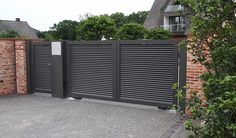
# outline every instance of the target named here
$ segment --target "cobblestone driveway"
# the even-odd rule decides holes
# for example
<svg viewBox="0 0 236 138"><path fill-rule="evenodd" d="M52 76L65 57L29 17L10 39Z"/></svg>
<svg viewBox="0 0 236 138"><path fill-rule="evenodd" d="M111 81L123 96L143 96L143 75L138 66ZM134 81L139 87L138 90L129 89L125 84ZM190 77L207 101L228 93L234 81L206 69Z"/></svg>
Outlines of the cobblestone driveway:
<svg viewBox="0 0 236 138"><path fill-rule="evenodd" d="M4 97L0 98L0 137L24 137L29 138L40 137L44 138L51 137L59 138L62 137L93 138L156 138L162 135L175 123L178 117L173 113L167 111L159 110L155 107L112 102L86 99L72 101L67 99L60 99L52 98L46 94L31 94L33 95Z"/></svg>

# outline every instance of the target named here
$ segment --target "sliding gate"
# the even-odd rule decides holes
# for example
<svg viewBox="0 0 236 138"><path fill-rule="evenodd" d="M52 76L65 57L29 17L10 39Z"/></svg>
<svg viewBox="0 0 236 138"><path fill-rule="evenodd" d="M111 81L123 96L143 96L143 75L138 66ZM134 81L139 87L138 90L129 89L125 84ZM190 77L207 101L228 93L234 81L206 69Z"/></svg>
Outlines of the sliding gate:
<svg viewBox="0 0 236 138"><path fill-rule="evenodd" d="M67 85L69 96L78 97L82 97L102 99L117 101L151 105L155 105L166 108L176 103L175 91L171 89L173 84L178 82L178 50L175 42L169 41L136 41L103 41L67 42L67 58L66 62L67 72Z"/></svg>

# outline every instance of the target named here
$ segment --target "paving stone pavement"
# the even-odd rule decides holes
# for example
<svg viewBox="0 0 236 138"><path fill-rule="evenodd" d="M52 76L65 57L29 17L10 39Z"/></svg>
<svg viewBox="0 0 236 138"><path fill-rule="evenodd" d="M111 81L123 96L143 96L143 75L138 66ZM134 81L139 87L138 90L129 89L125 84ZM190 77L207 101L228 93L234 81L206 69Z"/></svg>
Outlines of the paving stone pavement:
<svg viewBox="0 0 236 138"><path fill-rule="evenodd" d="M180 129L174 125L179 124L179 118L175 113L158 109L157 107L140 105L122 103L98 100L85 99L77 100L59 99L50 97L50 95L46 94L34 93L36 94L21 96L9 96L0 98L0 137L9 138L45 138L49 137L56 138L65 138L63 137L76 138L154 138L163 137L167 131L169 137L173 136L175 132L174 131L172 136L167 130Z"/></svg>

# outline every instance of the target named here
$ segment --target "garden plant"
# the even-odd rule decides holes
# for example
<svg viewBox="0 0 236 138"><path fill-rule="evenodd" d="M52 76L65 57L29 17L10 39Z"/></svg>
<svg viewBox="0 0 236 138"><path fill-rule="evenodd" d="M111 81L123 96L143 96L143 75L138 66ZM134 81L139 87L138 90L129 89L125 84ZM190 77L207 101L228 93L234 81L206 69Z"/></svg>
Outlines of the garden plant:
<svg viewBox="0 0 236 138"><path fill-rule="evenodd" d="M187 129L193 132L189 137L216 138L231 138L236 137L236 19L235 14L236 4L234 0L178 0L185 8L183 15L186 18L191 21L190 27L191 29L190 34L192 35L191 39L180 43L180 46L186 46L194 58L194 62L199 63L206 68L206 72L200 76L203 82L203 96L197 92L193 91L186 87L187 91L187 98L184 94L182 88L177 88L178 92L177 96L181 99L186 102L187 111L189 112L189 119L184 123Z"/></svg>

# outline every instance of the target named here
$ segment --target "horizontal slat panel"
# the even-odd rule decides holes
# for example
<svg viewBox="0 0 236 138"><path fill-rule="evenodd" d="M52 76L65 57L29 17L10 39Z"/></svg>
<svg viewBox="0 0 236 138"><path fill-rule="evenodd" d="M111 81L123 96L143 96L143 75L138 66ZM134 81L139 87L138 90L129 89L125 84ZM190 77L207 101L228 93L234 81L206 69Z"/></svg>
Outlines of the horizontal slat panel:
<svg viewBox="0 0 236 138"><path fill-rule="evenodd" d="M96 93L97 95L106 96L112 96L111 90L110 89L112 88L109 88L103 85L102 85L98 88L100 89L95 89L95 90L93 89L98 87L91 87L89 88L85 86L84 87L80 86L81 87L76 86L73 88L79 89L81 90L79 91L73 91L73 92L78 94L81 93L86 93L88 90L88 94ZM103 94L105 95L100 95ZM72 89L74 90L76 89ZM98 92L100 93L97 93Z"/></svg>
<svg viewBox="0 0 236 138"><path fill-rule="evenodd" d="M130 94L125 94L124 97L127 96L127 98L132 98L132 96L134 96L140 99L141 98L143 98L143 94L145 94L145 97L151 100L157 101L158 100L164 100L164 102L166 98L167 99L169 100L165 102L171 102L169 101L173 100L173 96L171 95L154 95L156 97L153 97L153 96L152 90L148 91L146 93L140 94L134 94L128 93ZM160 90L159 93L161 92ZM129 91L128 89L127 91ZM146 98L145 100L147 100Z"/></svg>
<svg viewBox="0 0 236 138"><path fill-rule="evenodd" d="M74 77L79 77L81 79L86 79L90 80L90 77L94 77L97 73L93 73L81 74L77 74L77 72L75 72L71 74L74 74ZM103 75L103 79L111 79L111 76L106 74L108 73L106 72L102 73L98 73L101 75ZM97 79L101 80L99 78L95 78L92 80ZM73 79L72 77L71 79Z"/></svg>
<svg viewBox="0 0 236 138"><path fill-rule="evenodd" d="M89 88L85 86L84 87L80 86L82 87L77 87L77 86L73 88L79 89L81 90L79 91L78 91L74 89L73 90L73 92L78 94L81 93L86 93L88 90L88 94L96 93L97 95L106 96L112 96L112 94L110 88L108 88L104 86L101 85L99 88L100 89L97 89L96 88L98 87L91 87ZM105 95L100 95L103 94ZM95 91L94 89L96 89ZM98 92L100 93L97 93Z"/></svg>
<svg viewBox="0 0 236 138"><path fill-rule="evenodd" d="M106 97L104 98L110 97L112 100L112 44L107 44L103 45L103 44L94 45L78 44L73 44L74 45L70 45L71 56L70 69L70 76L71 90L72 94L85 95L89 97L89 96L102 97Z"/></svg>
<svg viewBox="0 0 236 138"><path fill-rule="evenodd" d="M76 85L80 86L89 85L96 87L97 86L102 86L103 85L108 87L106 83L105 85L104 82L99 81L101 80L85 80L83 79L82 81L82 78L80 82L73 83L71 86L76 86ZM110 81L110 79L104 79L104 81ZM74 80L72 79L72 81L76 81Z"/></svg>
<svg viewBox="0 0 236 138"><path fill-rule="evenodd" d="M158 103L158 102L173 103L174 101L174 92L171 87L175 81L175 75L177 72L176 64L177 60L176 54L176 50L173 45L152 45L144 44L146 45L134 44L121 44L120 47L120 99L128 99L138 101L148 101Z"/></svg>
<svg viewBox="0 0 236 138"><path fill-rule="evenodd" d="M147 101L156 103L160 102L158 103L163 102L169 103L170 107L173 103L173 99L174 98L168 99L165 97L161 97L157 98L159 97L155 98L151 97L152 98L148 97L147 96L144 100L143 96L137 96L134 100L133 96L134 97L133 95L129 96L124 96L120 99L127 99L128 98L132 100L141 101Z"/></svg>
<svg viewBox="0 0 236 138"><path fill-rule="evenodd" d="M95 63L91 63L90 65L88 65L89 63L90 62L82 64L78 62L78 64L82 65L78 67L78 68L82 70L85 69L86 71L87 68L99 70L100 68L100 70L104 70L104 67L99 66L95 65L93 64ZM111 61L108 65L107 63L108 67L107 66L108 70L112 68L111 65L110 67ZM75 67L77 65L73 66L75 65L71 65L71 67ZM72 62L75 63L77 62ZM92 64L94 65L91 65Z"/></svg>
<svg viewBox="0 0 236 138"><path fill-rule="evenodd" d="M50 43L47 44L43 43L36 43L38 44L33 44L34 46L34 59L35 69L34 73L35 79L35 87L34 89L38 91L42 90L46 90L51 91L51 66L47 65L50 63L51 63L51 52Z"/></svg>

